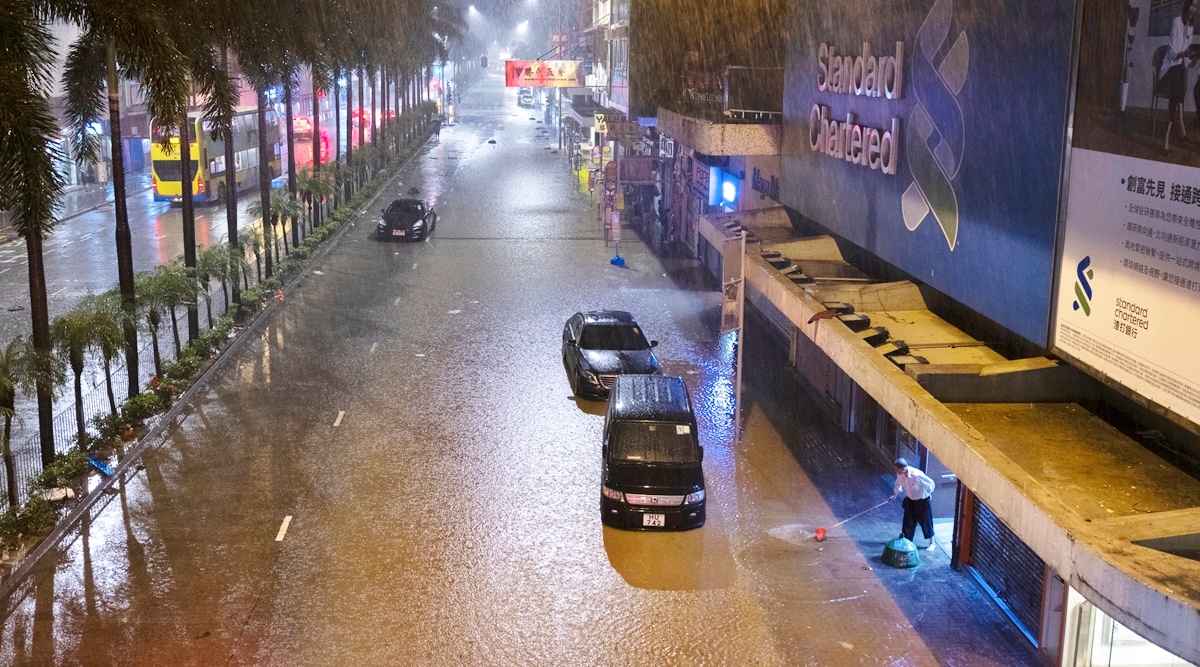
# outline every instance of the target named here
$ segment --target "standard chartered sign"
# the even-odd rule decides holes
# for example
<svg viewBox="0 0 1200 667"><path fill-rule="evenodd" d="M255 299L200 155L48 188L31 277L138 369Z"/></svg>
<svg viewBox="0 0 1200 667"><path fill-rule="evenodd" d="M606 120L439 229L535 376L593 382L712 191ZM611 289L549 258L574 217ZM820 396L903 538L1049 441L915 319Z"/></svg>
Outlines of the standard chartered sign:
<svg viewBox="0 0 1200 667"><path fill-rule="evenodd" d="M900 119L893 117L889 128L877 128L859 124L856 113L848 112L843 120L836 120L829 105L814 104L809 115L809 144L812 151L895 176L898 162ZM839 54L835 46L823 42L819 47L817 86L819 91L890 100L902 99L904 82L903 73L904 43L897 41L893 53L878 56L873 53L869 42L863 42L861 54Z"/></svg>

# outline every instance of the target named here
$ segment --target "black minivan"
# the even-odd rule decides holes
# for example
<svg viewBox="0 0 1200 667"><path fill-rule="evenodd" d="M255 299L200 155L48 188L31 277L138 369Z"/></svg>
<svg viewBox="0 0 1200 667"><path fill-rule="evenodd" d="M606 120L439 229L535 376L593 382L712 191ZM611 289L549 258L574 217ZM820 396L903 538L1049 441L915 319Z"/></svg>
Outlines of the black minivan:
<svg viewBox="0 0 1200 667"><path fill-rule="evenodd" d="M621 375L614 380L603 433L601 514L603 524L614 527L641 530L664 529L689 529L702 526L705 521L705 486L702 468L703 450L699 443L695 417L683 378L657 375Z"/></svg>

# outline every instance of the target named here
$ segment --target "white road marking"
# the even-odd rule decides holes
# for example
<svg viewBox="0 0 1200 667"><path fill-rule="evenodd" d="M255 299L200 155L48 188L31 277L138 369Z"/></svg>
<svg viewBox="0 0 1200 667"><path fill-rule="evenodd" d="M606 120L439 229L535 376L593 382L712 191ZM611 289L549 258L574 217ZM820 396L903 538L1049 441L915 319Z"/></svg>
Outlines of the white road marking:
<svg viewBox="0 0 1200 667"><path fill-rule="evenodd" d="M0 269L0 274L2 274L10 270L13 267L8 267L1 270Z"/></svg>
<svg viewBox="0 0 1200 667"><path fill-rule="evenodd" d="M403 297L397 297L394 302L394 306L398 306L402 298Z"/></svg>
<svg viewBox="0 0 1200 667"><path fill-rule="evenodd" d="M377 341L372 344L369 353L373 354L377 347L378 343Z"/></svg>
<svg viewBox="0 0 1200 667"><path fill-rule="evenodd" d="M333 425L335 427L339 427L341 423L345 413L344 411L339 411L337 416Z"/></svg>
<svg viewBox="0 0 1200 667"><path fill-rule="evenodd" d="M281 526L277 535L275 539L276 542L281 542L284 538L288 528L292 520L292 515L287 515L283 520Z"/></svg>

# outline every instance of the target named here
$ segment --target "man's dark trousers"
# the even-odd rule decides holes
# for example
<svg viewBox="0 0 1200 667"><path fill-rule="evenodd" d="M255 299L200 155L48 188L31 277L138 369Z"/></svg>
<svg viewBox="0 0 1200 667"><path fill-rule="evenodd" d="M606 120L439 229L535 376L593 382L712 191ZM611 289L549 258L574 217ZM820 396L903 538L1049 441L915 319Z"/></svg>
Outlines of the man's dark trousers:
<svg viewBox="0 0 1200 667"><path fill-rule="evenodd" d="M932 539L934 535L933 529L932 512L929 498L914 500L905 497L902 502L903 511L902 530L902 536L910 541L914 538L916 526L920 524L923 535L926 539Z"/></svg>

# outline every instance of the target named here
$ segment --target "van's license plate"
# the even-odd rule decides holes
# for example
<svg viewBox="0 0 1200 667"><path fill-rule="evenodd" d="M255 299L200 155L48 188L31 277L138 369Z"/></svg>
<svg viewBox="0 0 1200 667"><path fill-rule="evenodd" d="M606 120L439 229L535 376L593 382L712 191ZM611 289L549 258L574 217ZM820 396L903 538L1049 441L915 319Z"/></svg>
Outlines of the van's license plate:
<svg viewBox="0 0 1200 667"><path fill-rule="evenodd" d="M643 527L665 527L665 514L643 514Z"/></svg>

